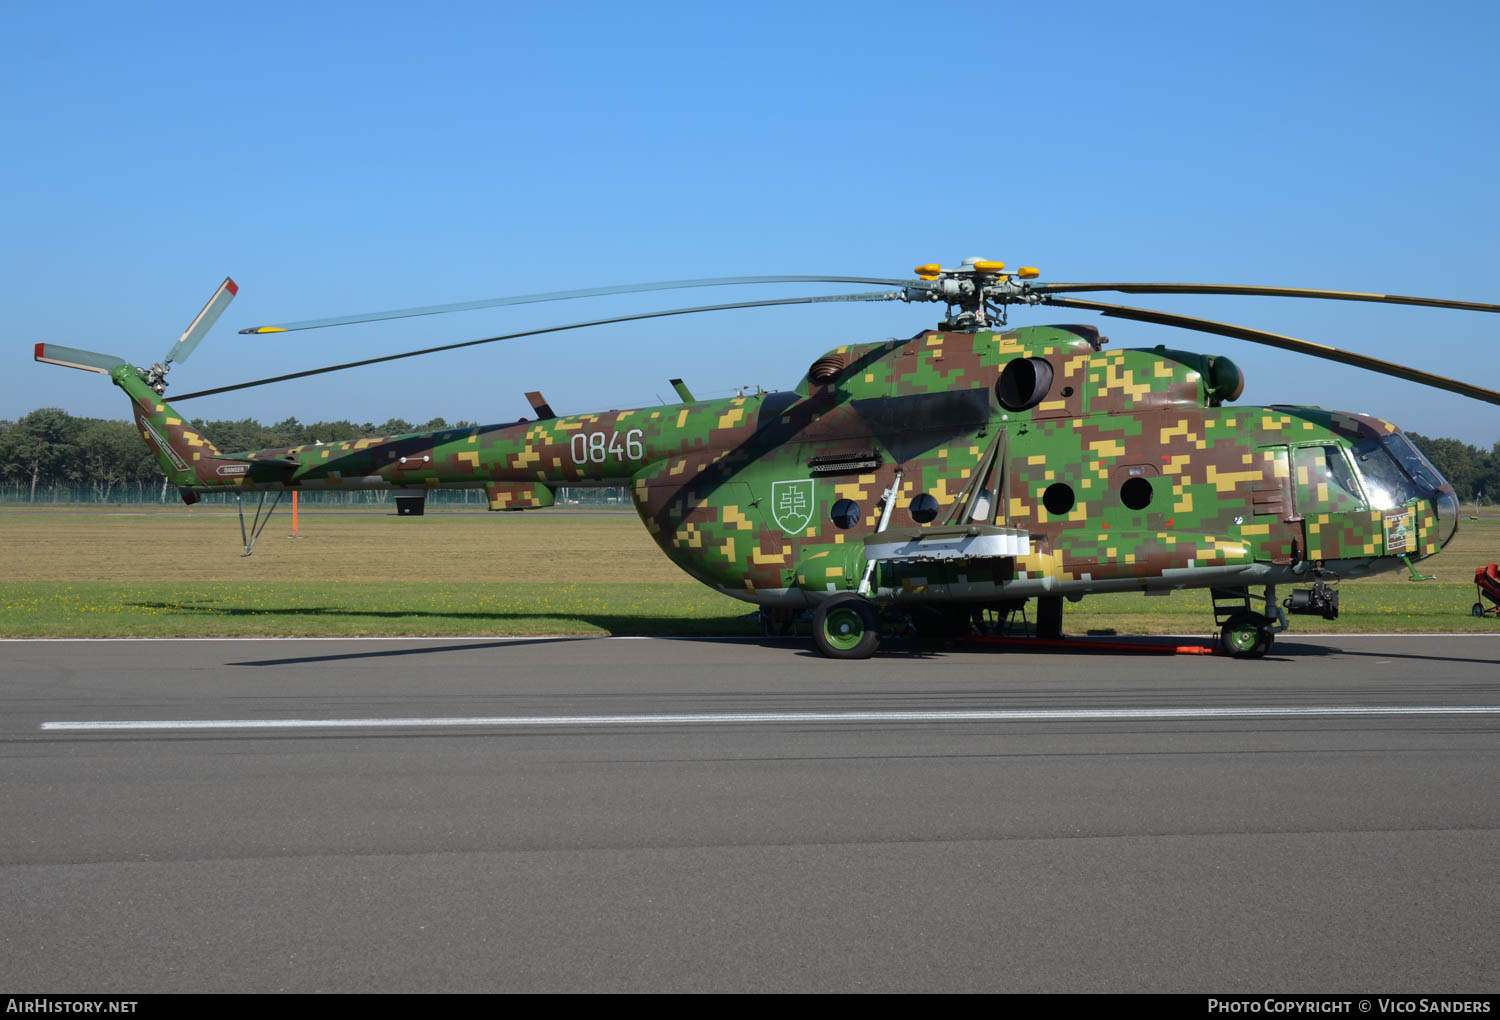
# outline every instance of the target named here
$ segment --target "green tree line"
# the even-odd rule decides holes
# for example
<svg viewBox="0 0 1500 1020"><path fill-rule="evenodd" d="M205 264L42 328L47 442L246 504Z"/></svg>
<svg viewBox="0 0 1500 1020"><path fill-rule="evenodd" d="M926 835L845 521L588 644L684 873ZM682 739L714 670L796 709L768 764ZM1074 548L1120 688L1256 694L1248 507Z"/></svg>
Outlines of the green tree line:
<svg viewBox="0 0 1500 1020"><path fill-rule="evenodd" d="M1482 497L1485 502L1493 503L1500 500L1500 441L1495 442L1488 451L1450 438L1431 438L1409 431L1405 436L1412 441L1453 486L1461 501L1470 502Z"/></svg>
<svg viewBox="0 0 1500 1020"><path fill-rule="evenodd" d="M56 502L64 493L70 501L81 490L98 503L132 497L141 501L157 498L164 482L156 461L131 421L76 417L56 408L41 408L12 421L0 419L0 488L8 500ZM449 422L440 417L420 424L393 418L379 425L341 420L303 424L293 417L268 426L253 420L194 420L194 426L223 452L341 441L369 436L472 427L476 422Z"/></svg>
<svg viewBox="0 0 1500 1020"><path fill-rule="evenodd" d="M98 503L133 495L141 500L152 498L164 482L154 459L132 423L121 420L75 417L57 408L41 408L12 421L0 420L0 483L8 499L56 501L59 491L87 491ZM380 424L341 420L302 424L294 417L266 426L252 419L194 421L195 427L221 450L225 452L343 441L368 436L472 427L478 423L463 421L450 423L440 417L418 424L394 418ZM1486 502L1500 501L1500 440L1487 451L1452 438L1432 438L1409 432L1408 436L1453 485L1465 503L1480 497Z"/></svg>

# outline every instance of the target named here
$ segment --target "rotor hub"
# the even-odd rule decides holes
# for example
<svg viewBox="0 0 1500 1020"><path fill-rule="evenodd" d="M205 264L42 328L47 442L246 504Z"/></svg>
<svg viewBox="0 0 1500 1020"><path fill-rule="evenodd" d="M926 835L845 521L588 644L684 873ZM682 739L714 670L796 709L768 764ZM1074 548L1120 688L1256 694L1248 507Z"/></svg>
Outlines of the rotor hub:
<svg viewBox="0 0 1500 1020"><path fill-rule="evenodd" d="M170 370L170 363L158 362L145 371L145 380L150 388L160 396L164 395L167 385L167 376Z"/></svg>
<svg viewBox="0 0 1500 1020"><path fill-rule="evenodd" d="M1006 308L1011 303L1037 304L1041 296L1032 293L1028 281L1040 275L1036 267L1020 267L1012 273L1005 272L1005 263L975 256L966 259L956 268L945 268L938 264L925 264L913 270L922 282L904 288L900 296L905 302L942 301L948 306L947 318L939 325L942 330L969 332L1007 323Z"/></svg>

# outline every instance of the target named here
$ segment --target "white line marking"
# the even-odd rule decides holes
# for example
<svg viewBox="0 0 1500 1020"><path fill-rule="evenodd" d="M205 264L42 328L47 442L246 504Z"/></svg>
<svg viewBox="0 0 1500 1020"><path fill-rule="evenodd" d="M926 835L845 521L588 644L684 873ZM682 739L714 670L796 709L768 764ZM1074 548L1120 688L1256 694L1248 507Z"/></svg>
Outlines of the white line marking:
<svg viewBox="0 0 1500 1020"><path fill-rule="evenodd" d="M107 637L87 638L65 637L1 638L0 643L98 643L121 642L141 643L160 642L237 642L254 643L277 642L359 642L372 641L395 642L451 642L455 641L516 642L598 640L650 640L667 639L644 636L582 635L465 635L365 637L355 636L347 637L330 635L326 636L285 637L255 636L225 637Z"/></svg>
<svg viewBox="0 0 1500 1020"><path fill-rule="evenodd" d="M736 635L509 635L472 634L468 635L394 636L339 636L335 635L292 637L255 636L195 637L0 637L0 643L215 642L353 642L550 641L615 640L742 642L774 641L781 642L799 640L795 637L776 638ZM1284 636L1284 640L1293 641L1305 638L1335 638L1341 640L1384 638L1500 639L1500 631L1494 634L1471 632L1292 633ZM1214 635L1200 634L1121 635L1113 637L1075 638L1080 648L1087 648L1092 641L1140 640L1144 642L1207 641Z"/></svg>
<svg viewBox="0 0 1500 1020"><path fill-rule="evenodd" d="M1387 717L1422 716L1500 716L1500 705L1476 706L1373 706L1361 707L1313 706L1298 708L1258 707L1137 709L891 711L718 713L505 717L193 720L60 721L42 723L40 729L48 731L336 729L495 727L499 728L579 726L583 727L787 723L1016 722L1150 721L1252 718Z"/></svg>

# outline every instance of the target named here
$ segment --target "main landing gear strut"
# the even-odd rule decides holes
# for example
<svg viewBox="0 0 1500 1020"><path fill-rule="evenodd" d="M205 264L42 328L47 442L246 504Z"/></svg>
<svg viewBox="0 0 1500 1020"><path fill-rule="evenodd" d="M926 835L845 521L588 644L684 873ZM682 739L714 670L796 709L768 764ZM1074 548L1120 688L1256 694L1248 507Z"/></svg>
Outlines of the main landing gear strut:
<svg viewBox="0 0 1500 1020"><path fill-rule="evenodd" d="M856 592L846 592L829 597L818 604L813 613L813 639L817 650L824 656L839 659L865 659L874 654L881 637L881 616L878 607ZM928 636L941 631L945 636L958 637L971 633L969 622L975 607L960 604L935 607L924 620L933 625L933 631L921 631ZM1040 597L1038 601L1037 634L1039 638L1056 640L1062 637L1062 597Z"/></svg>

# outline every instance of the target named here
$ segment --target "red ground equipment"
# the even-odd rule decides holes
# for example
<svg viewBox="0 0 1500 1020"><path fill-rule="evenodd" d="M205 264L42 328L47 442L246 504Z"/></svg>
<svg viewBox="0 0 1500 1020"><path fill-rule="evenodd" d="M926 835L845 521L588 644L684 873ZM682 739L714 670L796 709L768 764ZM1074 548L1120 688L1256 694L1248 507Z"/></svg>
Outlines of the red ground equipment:
<svg viewBox="0 0 1500 1020"><path fill-rule="evenodd" d="M1493 616L1500 616L1500 568L1494 562L1475 570L1475 581L1479 599L1473 606L1471 612L1474 617ZM1484 604L1485 600L1492 604L1488 609Z"/></svg>

